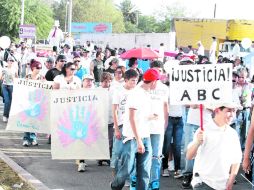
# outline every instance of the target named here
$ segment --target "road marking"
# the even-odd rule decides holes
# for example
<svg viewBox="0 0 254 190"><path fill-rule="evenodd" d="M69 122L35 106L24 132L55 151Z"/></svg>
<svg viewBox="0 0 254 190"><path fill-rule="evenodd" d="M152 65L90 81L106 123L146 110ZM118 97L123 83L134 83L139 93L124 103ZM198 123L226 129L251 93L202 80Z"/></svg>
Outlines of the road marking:
<svg viewBox="0 0 254 190"><path fill-rule="evenodd" d="M14 156L8 155L9 157L14 158L28 158L28 155L22 155L24 156L20 155L16 155ZM29 155L29 158L51 158L51 156L41 156Z"/></svg>
<svg viewBox="0 0 254 190"><path fill-rule="evenodd" d="M10 151L25 152L42 152L49 153L52 151L48 149L23 149L9 148L1 148L2 151Z"/></svg>

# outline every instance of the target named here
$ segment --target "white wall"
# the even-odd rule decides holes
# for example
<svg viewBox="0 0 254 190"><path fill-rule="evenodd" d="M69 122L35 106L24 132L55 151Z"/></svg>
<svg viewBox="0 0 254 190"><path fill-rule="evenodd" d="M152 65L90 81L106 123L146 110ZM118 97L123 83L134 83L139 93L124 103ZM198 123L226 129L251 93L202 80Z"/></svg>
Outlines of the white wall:
<svg viewBox="0 0 254 190"><path fill-rule="evenodd" d="M155 49L159 49L160 43L164 43L165 49L166 50L171 50L171 51L175 50L175 33L173 32L171 33L142 33L110 34L88 34L86 33L78 35L80 36L80 44L83 44L82 45L87 41L93 41L95 45L97 45L101 47L105 47L108 43L109 44L111 48L120 48L131 49L135 47L146 47L149 43L151 46L151 48Z"/></svg>

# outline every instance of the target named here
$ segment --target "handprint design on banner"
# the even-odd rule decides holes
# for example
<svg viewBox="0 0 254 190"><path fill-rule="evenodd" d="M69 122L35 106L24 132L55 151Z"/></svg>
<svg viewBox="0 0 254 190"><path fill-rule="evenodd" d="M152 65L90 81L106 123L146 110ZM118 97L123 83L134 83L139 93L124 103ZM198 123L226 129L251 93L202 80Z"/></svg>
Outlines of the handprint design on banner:
<svg viewBox="0 0 254 190"><path fill-rule="evenodd" d="M65 147L77 140L81 140L83 142L87 145L91 145L93 143L97 141L99 134L99 123L96 114L95 110L92 109L92 104L88 107L80 106L81 105L76 105L76 106L64 111L58 122L58 128L57 133L59 137L61 144Z"/></svg>
<svg viewBox="0 0 254 190"><path fill-rule="evenodd" d="M29 92L28 97L28 102L26 108L20 115L21 121L23 122L29 118L34 118L40 120L38 121L42 121L45 118L47 111L48 100L46 96L46 95L42 89L36 89L35 91Z"/></svg>

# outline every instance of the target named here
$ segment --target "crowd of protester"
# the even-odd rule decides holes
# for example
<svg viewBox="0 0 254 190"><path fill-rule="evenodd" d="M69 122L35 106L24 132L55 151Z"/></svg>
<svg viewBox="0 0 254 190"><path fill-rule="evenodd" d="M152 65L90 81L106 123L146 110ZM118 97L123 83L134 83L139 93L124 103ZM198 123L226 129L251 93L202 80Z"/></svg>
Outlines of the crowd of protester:
<svg viewBox="0 0 254 190"><path fill-rule="evenodd" d="M170 81L163 67L173 62L164 57L163 61L155 60L150 60L150 68L144 72L140 69L136 58L129 59L128 64L118 56L126 51L121 48L112 48L108 46L104 49L95 46L89 42L81 46L72 47L66 43L62 48L56 47L51 55L43 59L37 56L35 44L29 47L24 41L17 45L12 42L8 49L1 49L0 59L1 63L1 93L3 97L4 107L3 122L8 122L12 98L13 84L14 79L19 77L28 79L54 81L54 89L73 89L107 88L110 92L108 132L110 155L111 160L98 160L98 167L105 163L112 168L114 176L111 185L112 190L122 189L126 184L139 190L160 189L160 177L169 177L172 171L174 178L182 179L182 187L186 189L193 187L195 189L231 189L240 165L242 157L241 153L247 146L244 158L244 168L246 172L251 169L249 160L253 139L253 127L251 127L251 117L253 98L253 76L249 76L249 71L238 55L231 59L220 56L214 59L215 52L211 51L209 56L205 56L204 49L201 42L198 42L199 49L195 52L190 45L187 52L183 52L182 47L173 60L174 64L186 65L193 64L219 64L223 63L232 64L233 70L233 104L223 104L216 107L207 107L204 111L204 126L213 126L200 132L200 113L198 105L171 105L169 94ZM23 146L38 146L37 134L25 132L23 139ZM77 161L79 172L84 172L87 166L84 159ZM217 137L209 142L209 133L213 133L212 138L216 133ZM227 123L222 119L223 115L229 119L233 120ZM226 146L218 143L225 143L230 150L226 151ZM213 131L216 126L223 130ZM206 140L204 134L207 130L208 136ZM199 160L194 163L195 154ZM251 131L247 140L249 127ZM184 155L180 152L183 147ZM203 169L206 161L207 168ZM226 165L219 167L215 164ZM225 116L225 112L231 114ZM215 162L209 166L209 162ZM231 151L230 147L236 151ZM51 143L49 134L49 143Z"/></svg>

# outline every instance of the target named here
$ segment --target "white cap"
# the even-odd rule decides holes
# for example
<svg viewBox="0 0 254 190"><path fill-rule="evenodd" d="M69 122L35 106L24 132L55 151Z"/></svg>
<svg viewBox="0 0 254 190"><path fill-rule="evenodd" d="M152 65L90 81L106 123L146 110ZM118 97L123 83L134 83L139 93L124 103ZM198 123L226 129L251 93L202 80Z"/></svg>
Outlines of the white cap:
<svg viewBox="0 0 254 190"><path fill-rule="evenodd" d="M235 109L242 110L243 108L243 107L235 102L229 102L225 103L216 103L208 105L205 105L205 108L209 109L214 110L217 108L223 107Z"/></svg>
<svg viewBox="0 0 254 190"><path fill-rule="evenodd" d="M85 74L82 78L82 80L87 79L94 80L94 77L93 76L89 74Z"/></svg>

